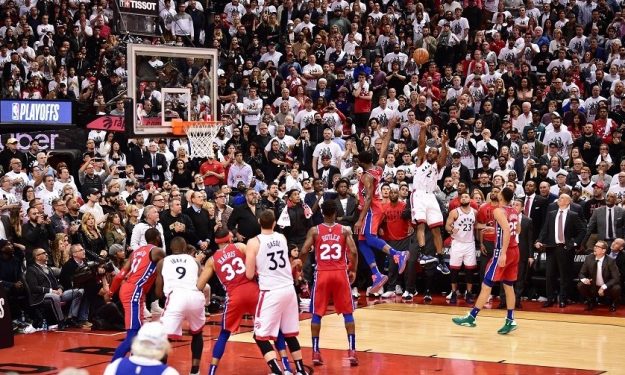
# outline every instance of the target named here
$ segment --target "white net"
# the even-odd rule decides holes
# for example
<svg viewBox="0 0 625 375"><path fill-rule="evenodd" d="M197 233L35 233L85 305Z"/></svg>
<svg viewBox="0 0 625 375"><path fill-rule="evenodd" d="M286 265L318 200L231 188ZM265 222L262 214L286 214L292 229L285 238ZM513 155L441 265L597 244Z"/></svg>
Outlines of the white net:
<svg viewBox="0 0 625 375"><path fill-rule="evenodd" d="M198 122L198 123L187 127L185 130L191 146L191 157L195 157L204 158L209 157L214 158L214 154L212 145L222 125L220 122Z"/></svg>

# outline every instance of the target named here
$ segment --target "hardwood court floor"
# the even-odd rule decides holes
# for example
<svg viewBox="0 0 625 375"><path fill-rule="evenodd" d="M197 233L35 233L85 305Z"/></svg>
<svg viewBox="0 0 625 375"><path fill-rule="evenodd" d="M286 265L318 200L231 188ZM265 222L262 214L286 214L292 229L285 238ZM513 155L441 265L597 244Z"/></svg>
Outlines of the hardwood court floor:
<svg viewBox="0 0 625 375"><path fill-rule="evenodd" d="M450 374L525 375L624 374L622 367L622 340L625 335L625 319L614 317L517 311L519 329L507 336L496 335L496 331L503 322L504 311L483 309L476 328L456 327L451 321L452 316L466 313L468 308L417 304L385 303L371 305L357 310L354 314L357 326L357 348L361 365L351 369L345 361L346 338L341 316L329 315L322 319L321 346L325 365L311 369L310 374L398 375L409 374ZM85 368L92 374L101 374L109 361L113 351L123 337L122 333L76 331L52 332L16 336L16 347L0 350L0 375L11 370L26 374L56 374L61 368L72 366ZM245 332L231 336L219 373L228 374L264 375L268 373L249 331L252 322L247 320L242 328ZM173 343L174 350L168 362L183 374L188 374L190 367L190 339L186 335L182 341ZM204 331L205 342L201 374L206 374L213 344L218 334L220 315L212 316ZM309 315L301 315L300 338L306 364L311 364Z"/></svg>

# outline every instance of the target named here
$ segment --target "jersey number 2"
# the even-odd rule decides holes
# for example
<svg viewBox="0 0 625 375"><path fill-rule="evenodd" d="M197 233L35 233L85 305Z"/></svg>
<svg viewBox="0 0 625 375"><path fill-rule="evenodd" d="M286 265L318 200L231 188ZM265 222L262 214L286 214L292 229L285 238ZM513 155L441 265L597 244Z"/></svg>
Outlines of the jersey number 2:
<svg viewBox="0 0 625 375"><path fill-rule="evenodd" d="M320 256L319 256L321 260L336 260L340 259L342 251L341 245L339 244L327 245L329 244L323 244L319 246L321 251Z"/></svg>
<svg viewBox="0 0 625 375"><path fill-rule="evenodd" d="M234 280L235 276L241 274L245 272L245 266L241 258L236 258L229 264L224 264L221 269L222 273L226 273L225 279L228 281Z"/></svg>

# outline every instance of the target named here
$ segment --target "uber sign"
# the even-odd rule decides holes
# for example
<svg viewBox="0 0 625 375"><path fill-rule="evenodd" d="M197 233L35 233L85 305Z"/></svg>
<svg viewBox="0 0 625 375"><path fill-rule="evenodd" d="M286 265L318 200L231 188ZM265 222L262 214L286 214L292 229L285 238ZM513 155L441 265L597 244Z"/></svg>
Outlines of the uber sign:
<svg viewBox="0 0 625 375"><path fill-rule="evenodd" d="M158 6L158 0L119 0L120 13L137 14L151 16L155 16L155 17L159 15Z"/></svg>

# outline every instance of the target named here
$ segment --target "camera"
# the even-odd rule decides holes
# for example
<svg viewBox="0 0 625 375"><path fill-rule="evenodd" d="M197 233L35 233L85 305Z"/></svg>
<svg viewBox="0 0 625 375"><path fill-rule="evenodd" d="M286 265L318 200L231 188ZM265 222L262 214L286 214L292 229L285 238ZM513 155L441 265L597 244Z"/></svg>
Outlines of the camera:
<svg viewBox="0 0 625 375"><path fill-rule="evenodd" d="M85 287L87 285L92 283L97 282L98 272L98 268L103 268L106 273L112 273L114 270L114 266L111 260L108 261L101 257L99 262L93 261L86 262L85 264L77 269L76 270L72 278L74 287L79 288Z"/></svg>

